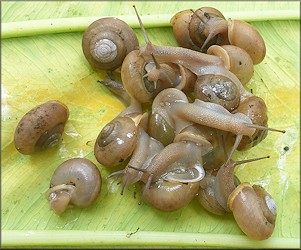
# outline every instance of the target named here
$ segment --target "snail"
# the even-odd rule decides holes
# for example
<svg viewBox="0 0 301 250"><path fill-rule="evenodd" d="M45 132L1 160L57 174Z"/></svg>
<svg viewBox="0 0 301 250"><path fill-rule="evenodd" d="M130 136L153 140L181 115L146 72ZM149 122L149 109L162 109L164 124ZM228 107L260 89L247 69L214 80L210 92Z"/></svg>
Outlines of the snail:
<svg viewBox="0 0 301 250"><path fill-rule="evenodd" d="M252 162L264 159L269 158L269 156L265 156L265 157L250 159L238 161L234 161L230 160L228 164L223 164L217 172L215 181L214 186L214 191L217 202L227 211L230 212L230 211L227 205L227 201L230 194L233 192L237 185L237 182L235 177L234 172L235 167L241 164Z"/></svg>
<svg viewBox="0 0 301 250"><path fill-rule="evenodd" d="M168 181L175 182L188 183L197 182L203 178L205 174L204 170L202 166L202 147L193 142L185 141L180 141L169 144L154 157L151 162L147 169L137 169L133 167L135 170L143 172L143 174L140 179L146 184L140 199L139 204L141 204L145 193L149 188L152 183L157 181L161 179Z"/></svg>
<svg viewBox="0 0 301 250"><path fill-rule="evenodd" d="M215 196L215 191L214 191L216 179L215 175L210 174L213 171L206 171L205 177L199 182L199 190L196 197L198 201L202 206L204 208L211 213L218 215L225 215L229 213L220 205Z"/></svg>
<svg viewBox="0 0 301 250"><path fill-rule="evenodd" d="M215 37L220 34L223 39L223 43L215 44L220 45L230 44L241 48L245 50L250 56L252 58L253 64L259 64L264 58L266 53L266 49L264 41L262 37L258 31L251 25L243 21L239 20L234 20L230 19L226 20L223 16L210 14L206 8L201 8L194 12L193 11L193 15L201 20L200 24L201 26L199 29L204 31L206 38L201 47L196 51L203 51L210 41ZM183 22L187 21L187 16ZM192 45L191 49L196 49Z"/></svg>
<svg viewBox="0 0 301 250"><path fill-rule="evenodd" d="M70 204L81 208L90 206L96 200L100 193L102 185L102 181L101 176L99 170L95 164L89 160L84 158L73 158L62 162L54 172L52 178L50 182L50 188L46 193L46 197L49 201L50 207L55 213L60 214L64 212Z"/></svg>
<svg viewBox="0 0 301 250"><path fill-rule="evenodd" d="M207 53L209 54L218 56L222 58L224 62L225 67L230 71L235 74L242 84L245 85L252 78L254 71L253 63L252 59L248 53L243 49L237 46L231 45L224 45L220 46L216 45L213 45L208 48Z"/></svg>
<svg viewBox="0 0 301 250"><path fill-rule="evenodd" d="M143 172L140 172L148 168L154 156L161 151L164 147L160 142L155 139L151 137L142 129L141 130L135 148L131 157L128 163L124 169L112 173L106 178L110 178L117 175L123 175L121 194L123 194L125 188L128 186L137 182L141 179ZM137 169L142 170L137 172ZM135 168L134 170L133 165Z"/></svg>
<svg viewBox="0 0 301 250"><path fill-rule="evenodd" d="M66 123L68 119L69 115L69 111L67 106L61 102L57 100L50 100L33 108L22 117L17 126L15 131L14 138L14 144L16 149L21 153L26 155L30 155L36 152L45 150L48 148L53 147L59 143Z"/></svg>
<svg viewBox="0 0 301 250"><path fill-rule="evenodd" d="M181 65L173 63L169 61L160 64L156 61L155 57L145 60L145 58L141 56L139 50L134 50L128 54L125 58L121 68L121 76L124 87L129 95L141 103L151 102L158 93L163 89L173 87L186 91L190 91L196 79L195 75Z"/></svg>
<svg viewBox="0 0 301 250"><path fill-rule="evenodd" d="M264 240L269 238L272 234L274 230L277 213L277 207L275 202L271 195L262 187L258 185L252 185L248 183L240 183L230 195L227 202L229 209L231 210L236 221L241 230L249 237L256 240Z"/></svg>
<svg viewBox="0 0 301 250"><path fill-rule="evenodd" d="M267 108L265 103L263 99L258 96L253 95L246 98L242 100L238 107L236 111L242 113L246 115L251 119L252 123L258 125L263 126L267 126L268 120L267 112ZM245 150L249 149L253 147L266 138L268 131L269 130L261 130L257 129L254 134L250 137L243 136L242 140L239 145L237 149L240 150Z"/></svg>
<svg viewBox="0 0 301 250"><path fill-rule="evenodd" d="M225 22L221 22L220 20L226 20L222 13L218 10L214 8L210 7L203 7L196 10L195 12L191 10L184 10L177 13L171 18L170 22L172 26L173 33L178 43L181 47L192 49L197 51L201 51L206 53L208 47L214 44L223 44L228 42L225 39L226 35L222 36L223 35L218 34L210 39L210 41L207 41L205 47L203 45L207 38L208 34L208 22L206 26L202 20L196 16L202 14L199 12L204 11L208 17L210 17L212 29L218 29L220 24L225 25Z"/></svg>
<svg viewBox="0 0 301 250"><path fill-rule="evenodd" d="M123 21L117 18L113 17L105 17L97 20L90 24L86 30L83 34L82 41L82 47L84 55L89 63L94 69L107 70L114 70L121 66L124 59L127 54L131 51L135 49L139 46L138 40L135 33L129 25Z"/></svg>
<svg viewBox="0 0 301 250"><path fill-rule="evenodd" d="M196 195L198 191L199 184L197 182L184 184L176 182L170 182L160 179L159 180L151 184L149 189L147 189L144 195L144 201L150 204L156 208L162 211L174 211L183 207L189 203ZM145 189L145 184L142 182L140 182L141 189Z"/></svg>
<svg viewBox="0 0 301 250"><path fill-rule="evenodd" d="M141 105L132 99L132 103L115 118L103 127L98 136L95 143L94 148L94 154L97 161L106 167L112 167L116 166L126 160L133 152L136 146L137 141L139 136L141 126L139 124L147 123L144 121L147 117L147 113L142 114Z"/></svg>

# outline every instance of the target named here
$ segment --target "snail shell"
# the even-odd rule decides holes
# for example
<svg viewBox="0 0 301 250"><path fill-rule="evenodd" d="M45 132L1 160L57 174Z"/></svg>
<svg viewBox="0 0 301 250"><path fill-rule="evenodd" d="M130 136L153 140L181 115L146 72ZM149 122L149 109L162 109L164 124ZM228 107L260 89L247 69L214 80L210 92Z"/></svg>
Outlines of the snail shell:
<svg viewBox="0 0 301 250"><path fill-rule="evenodd" d="M221 57L224 62L226 68L236 75L237 77L243 85L247 83L252 78L254 71L253 63L252 59L248 53L243 49L239 47L232 45L224 45L220 46L216 45L213 45L208 48L207 53L208 54L215 55Z"/></svg>
<svg viewBox="0 0 301 250"><path fill-rule="evenodd" d="M94 154L98 162L107 167L112 167L117 165L121 163L129 157L132 153L134 151L139 133L139 127L135 123L134 119L126 116L122 117L117 117L114 119L104 127L99 134L95 143L94 150Z"/></svg>
<svg viewBox="0 0 301 250"><path fill-rule="evenodd" d="M263 188L257 185L253 185L253 186L248 183L242 183L236 187L236 188L230 195L228 199L228 206L233 213L233 215L238 225L245 234L251 238L258 240L264 240L270 237L274 230L277 212L276 209L276 204L271 195L266 192Z"/></svg>
<svg viewBox="0 0 301 250"><path fill-rule="evenodd" d="M213 175L206 173L206 176L200 181L200 185L197 197L198 202L208 211L214 214L221 215L225 215L228 213L218 202L215 196L215 185L216 177Z"/></svg>
<svg viewBox="0 0 301 250"><path fill-rule="evenodd" d="M153 138L159 141L165 146L173 142L175 135L175 130L160 114L154 113L150 115L148 125L148 134Z"/></svg>
<svg viewBox="0 0 301 250"><path fill-rule="evenodd" d="M194 91L195 97L203 101L215 103L220 105L227 109L228 111L232 111L237 108L240 101L240 91L236 84L230 80L230 79L223 75L218 75L208 74L206 75L199 76L196 82Z"/></svg>
<svg viewBox="0 0 301 250"><path fill-rule="evenodd" d="M69 111L67 106L59 101L55 100L51 100L37 106L28 112L22 117L17 126L15 132L14 139L14 143L16 148L19 152L23 154L28 155L32 154L37 151L42 151L46 149L54 146L58 144L62 135L66 121L68 120L69 115Z"/></svg>
<svg viewBox="0 0 301 250"><path fill-rule="evenodd" d="M168 182L161 179L151 184L150 188L144 192L144 200L158 209L164 211L173 211L181 208L188 204L196 195L198 191L199 183L195 182L196 183L189 183L185 184L174 182ZM143 190L145 189L145 185L142 181L140 183Z"/></svg>
<svg viewBox="0 0 301 250"><path fill-rule="evenodd" d="M268 120L267 111L267 107L263 99L257 96L250 96L241 101L237 109L237 112L247 115L251 120L253 124L259 125L262 126L267 126ZM242 140L238 146L238 150L245 150L249 149L253 147L265 139L268 133L268 130L260 130L258 128L252 136L243 136Z"/></svg>
<svg viewBox="0 0 301 250"><path fill-rule="evenodd" d="M227 36L223 37L224 35L218 34L208 41L206 45L201 49L208 36L208 22L207 24L199 18L206 13L206 16L213 20L210 25L211 29L215 29L215 26L219 23L214 22L215 18L220 18L226 21L222 13L216 9L211 7L203 7L196 10L194 15L193 10L185 10L177 13L172 17L171 22L172 27L174 35L178 43L181 47L188 48L193 50L206 52L209 46L213 44L224 44L227 40Z"/></svg>
<svg viewBox="0 0 301 250"><path fill-rule="evenodd" d="M258 64L263 61L264 58L266 54L266 48L265 43L262 37L258 31L251 25L241 20L233 20L229 19L228 22L228 38L230 42L231 45L234 45L239 47L243 49L249 54L253 61L253 64Z"/></svg>
<svg viewBox="0 0 301 250"><path fill-rule="evenodd" d="M48 199L50 206L55 212L59 214L65 211L68 205L74 205L78 207L86 207L92 204L96 200L100 193L102 185L102 181L101 176L99 170L95 164L89 160L84 158L74 158L65 161L60 165L58 167L54 172L50 183L50 187L46 194L47 199Z"/></svg>
<svg viewBox="0 0 301 250"><path fill-rule="evenodd" d="M138 40L134 32L128 24L118 18L112 17L98 19L91 24L90 24L87 29L84 33L82 39L82 46L83 52L87 60L95 69L108 70L113 70L120 67L126 55L131 51L135 49L139 46Z"/></svg>

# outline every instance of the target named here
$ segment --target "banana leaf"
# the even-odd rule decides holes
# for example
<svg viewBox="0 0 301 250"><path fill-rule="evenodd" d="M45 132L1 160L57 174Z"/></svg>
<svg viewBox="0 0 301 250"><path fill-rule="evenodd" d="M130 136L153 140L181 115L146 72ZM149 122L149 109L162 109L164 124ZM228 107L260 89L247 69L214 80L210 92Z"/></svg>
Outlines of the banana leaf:
<svg viewBox="0 0 301 250"><path fill-rule="evenodd" d="M300 95L300 29L299 2L287 1L252 1L248 2L194 1L145 1L101 1L97 2L55 1L1 1L2 30L1 37L2 48L1 115L1 179L2 207L1 211L2 247L129 247L133 248L150 247L170 247L183 248L187 247L254 248L300 248L300 171L299 167ZM140 44L145 44L132 4L135 4L147 29L148 36L153 43L159 45L177 46L169 21L174 14L185 9L196 9L203 6L217 7L227 18L238 18L251 23L263 36L267 49L267 54L263 62L255 66L254 75L245 88L264 99L268 107L269 127L287 130L285 134L270 132L265 140L250 150L235 153L234 158L239 160L268 155L271 159L239 166L234 170L240 180L263 186L275 199L277 206L277 219L273 235L266 241L254 241L244 235L237 225L232 215L222 217L210 214L195 200L184 208L171 212L162 212L145 203L137 205L140 195L138 186L130 186L121 197L118 181L105 178L112 172L96 162L93 152L96 137L103 127L124 109L122 102L97 81L105 78L105 72L94 72L82 53L81 42L83 32L92 21L105 16L116 16L128 22L135 30ZM65 160L74 157L85 157L98 165L104 181L100 197L92 206L84 209L72 208L59 217L50 210L45 195L52 175L57 166ZM69 108L70 116L65 128L62 142L59 146L32 156L22 155L15 149L13 141L15 129L22 116L32 108L50 99L62 100Z"/></svg>

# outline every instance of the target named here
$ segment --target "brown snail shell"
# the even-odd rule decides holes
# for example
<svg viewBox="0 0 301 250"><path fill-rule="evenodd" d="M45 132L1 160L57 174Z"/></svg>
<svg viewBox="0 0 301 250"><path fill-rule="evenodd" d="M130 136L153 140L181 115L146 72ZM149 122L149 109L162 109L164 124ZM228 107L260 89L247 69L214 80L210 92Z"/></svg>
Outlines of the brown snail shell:
<svg viewBox="0 0 301 250"><path fill-rule="evenodd" d="M168 182L161 179L151 184L150 188L144 192L144 200L158 209L164 211L173 211L179 209L184 206L188 204L196 195L198 191L199 184L197 182L193 183L188 183L186 184L174 182ZM142 182L140 182L142 190L145 188L145 184Z"/></svg>
<svg viewBox="0 0 301 250"><path fill-rule="evenodd" d="M135 123L134 119L125 116L123 117L117 117L114 119L103 128L99 134L96 140L94 148L94 154L98 162L107 167L112 167L117 165L121 163L125 160L131 155L135 148L137 141L139 133L139 127Z"/></svg>
<svg viewBox="0 0 301 250"><path fill-rule="evenodd" d="M237 109L237 112L242 113L246 115L251 119L252 123L258 125L263 126L267 126L268 122L267 109L267 107L263 99L257 96L251 96L241 101ZM238 150L245 150L250 149L250 148L255 146L263 140L265 139L268 133L268 130L261 130L257 129L254 134L250 137L251 136L243 136L243 137L238 147Z"/></svg>
<svg viewBox="0 0 301 250"><path fill-rule="evenodd" d="M58 167L54 172L52 178L50 182L50 187L46 194L46 198L48 199L50 206L56 213L60 214L64 212L69 205L73 205L79 207L86 207L91 205L96 200L100 193L102 185L102 181L101 176L99 170L95 164L89 160L84 158L74 158L65 161L61 164Z"/></svg>
<svg viewBox="0 0 301 250"><path fill-rule="evenodd" d="M258 31L251 25L241 20L233 20L229 19L228 22L228 38L230 42L230 44L237 46L243 49L249 54L253 61L253 65L258 64L263 61L264 58L266 54L266 48L265 43L262 37Z"/></svg>
<svg viewBox="0 0 301 250"><path fill-rule="evenodd" d="M243 49L239 47L232 45L224 45L220 46L216 45L213 45L208 48L207 53L208 54L215 55L221 57L224 62L226 68L236 75L240 82L244 85L252 78L254 71L253 63L252 59L248 53Z"/></svg>
<svg viewBox="0 0 301 250"><path fill-rule="evenodd" d="M139 50L134 50L127 55L124 60L121 69L121 76L124 87L128 94L133 98L141 103L151 102L156 95L154 83L150 81L143 77L147 73L145 69L147 63L143 57L139 56Z"/></svg>
<svg viewBox="0 0 301 250"><path fill-rule="evenodd" d="M148 134L153 138L159 141L165 146L173 142L175 135L175 131L173 127L159 114L155 113L154 113L150 115L148 123Z"/></svg>
<svg viewBox="0 0 301 250"><path fill-rule="evenodd" d="M99 19L90 24L84 33L82 39L82 46L83 52L87 60L95 69L108 70L113 70L120 67L126 55L131 51L135 49L139 46L138 40L135 33L129 25L123 21L117 18L113 17L108 17Z"/></svg>
<svg viewBox="0 0 301 250"><path fill-rule="evenodd" d="M220 105L227 109L228 111L232 111L236 109L239 104L240 100L240 91L236 84L234 83L228 78L222 75L207 74L205 75L199 76L195 84L195 90L194 88L195 97L203 101L215 103Z"/></svg>
<svg viewBox="0 0 301 250"><path fill-rule="evenodd" d="M15 132L14 139L14 143L16 148L20 153L28 155L32 154L37 151L42 151L46 149L54 146L58 144L63 133L65 124L68 119L69 115L69 111L67 106L59 101L55 100L51 100L37 106L28 112L22 117L17 126Z"/></svg>
<svg viewBox="0 0 301 250"><path fill-rule="evenodd" d="M233 213L233 215L237 223L240 228L245 234L251 238L258 240L264 240L270 237L273 232L275 225L276 215L277 215L275 202L271 196L261 187L257 185L252 185L248 183L240 183L236 188L230 195L228 199L228 206Z"/></svg>
<svg viewBox="0 0 301 250"><path fill-rule="evenodd" d="M200 181L200 185L197 197L198 202L208 211L214 214L219 215L225 215L228 213L218 202L215 196L215 190L214 192L216 178L215 176L208 173L206 173L206 176Z"/></svg>
<svg viewBox="0 0 301 250"><path fill-rule="evenodd" d="M219 19L224 19L226 24L225 18L221 12L214 8L210 7L203 7L196 10L194 14L192 10L185 10L177 13L172 17L171 22L172 27L174 35L178 43L182 47L187 48L198 51L206 52L208 48L213 44L223 44L227 43L227 35L218 34L212 37L206 44L202 49L202 47L207 38L208 34L208 25L211 29L215 29L215 25L219 24L213 20ZM207 18L214 21L209 24L207 22ZM200 17L205 18L201 21ZM206 15L206 18L203 16Z"/></svg>

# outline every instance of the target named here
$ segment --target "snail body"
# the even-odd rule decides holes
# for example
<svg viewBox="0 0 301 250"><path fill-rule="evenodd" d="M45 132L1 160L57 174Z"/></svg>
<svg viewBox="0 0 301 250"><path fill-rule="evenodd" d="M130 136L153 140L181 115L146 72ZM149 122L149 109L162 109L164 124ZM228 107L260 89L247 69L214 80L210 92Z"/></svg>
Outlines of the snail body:
<svg viewBox="0 0 301 250"><path fill-rule="evenodd" d="M123 21L117 18L112 17L108 17L99 19L90 24L84 33L82 39L82 46L83 52L87 60L92 66L94 69L109 70L113 70L120 67L126 55L131 51L137 48L139 45L136 35L129 25Z"/></svg>
<svg viewBox="0 0 301 250"><path fill-rule="evenodd" d="M51 100L37 106L28 112L22 117L17 126L15 131L14 140L14 144L17 150L21 153L26 155L30 155L36 152L45 150L58 144L60 141L64 128L69 116L69 110L67 106L61 102L56 100Z"/></svg>
<svg viewBox="0 0 301 250"><path fill-rule="evenodd" d="M54 172L52 178L50 182L50 187L46 194L46 198L48 199L51 209L55 212L59 214L63 213L69 205L73 205L79 207L86 207L91 205L96 200L100 193L102 185L101 175L97 167L94 163L87 159L83 158L74 158L66 161L61 164Z"/></svg>

